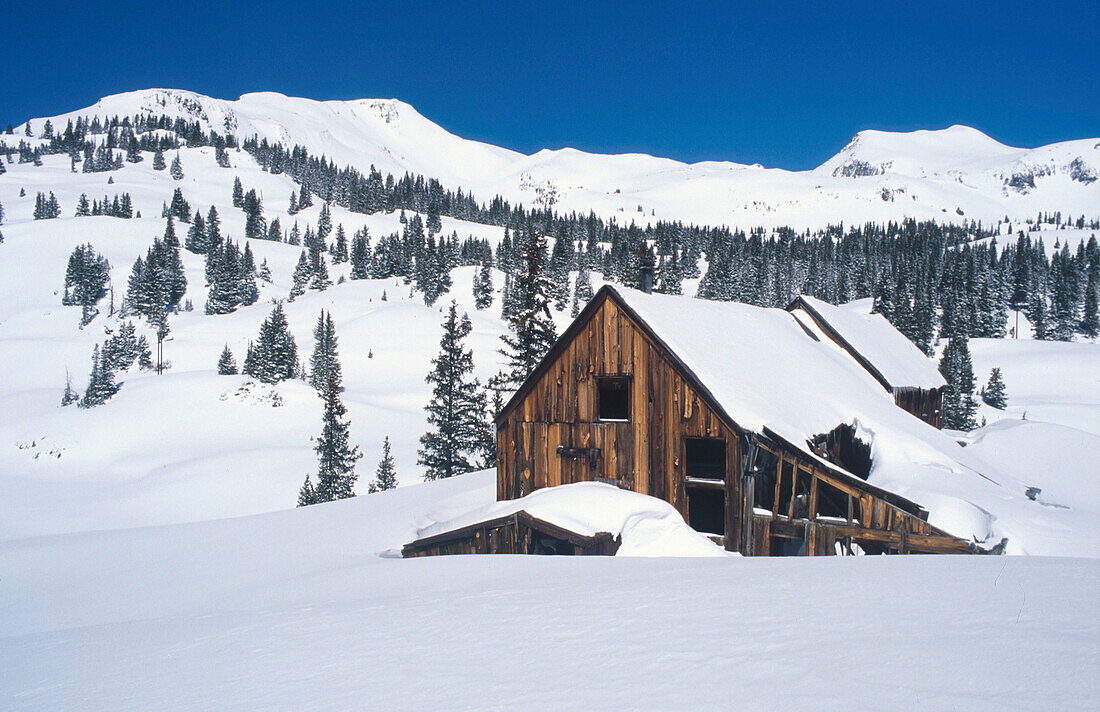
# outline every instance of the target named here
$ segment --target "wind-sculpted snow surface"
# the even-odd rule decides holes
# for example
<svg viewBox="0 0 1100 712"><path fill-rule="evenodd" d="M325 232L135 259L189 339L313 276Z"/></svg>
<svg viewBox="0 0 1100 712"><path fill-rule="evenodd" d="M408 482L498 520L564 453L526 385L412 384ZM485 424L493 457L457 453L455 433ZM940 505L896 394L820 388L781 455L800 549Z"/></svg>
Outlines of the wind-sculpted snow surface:
<svg viewBox="0 0 1100 712"><path fill-rule="evenodd" d="M1100 562L1028 557L869 557L809 559L449 556L404 560L377 556L408 541L422 512L467 509L493 499L493 473L480 473L329 504L244 518L162 527L74 534L0 543L0 708L15 712L193 710L460 710L933 709L1000 710L1091 709L1100 689L1097 616Z"/></svg>
<svg viewBox="0 0 1100 712"><path fill-rule="evenodd" d="M105 97L95 105L51 119L58 129L75 116L131 116L139 112L181 117L216 131L306 147L310 152L366 172L371 165L398 178L407 171L438 179L450 190L462 188L485 203L497 195L528 206L553 207L558 211L614 217L621 223L661 220L752 228L761 225L819 228L828 223L884 222L908 217L954 222L973 219L990 223L1007 215L1018 220L1049 210L1094 218L1100 201L1100 138L1069 141L1031 149L1009 148L973 128L962 126L902 133L862 131L832 159L811 171L790 171L719 161L690 164L642 154L601 155L569 148L545 149L530 156L452 135L399 100L313 101L270 92L247 94L232 102L181 90L150 89Z"/></svg>

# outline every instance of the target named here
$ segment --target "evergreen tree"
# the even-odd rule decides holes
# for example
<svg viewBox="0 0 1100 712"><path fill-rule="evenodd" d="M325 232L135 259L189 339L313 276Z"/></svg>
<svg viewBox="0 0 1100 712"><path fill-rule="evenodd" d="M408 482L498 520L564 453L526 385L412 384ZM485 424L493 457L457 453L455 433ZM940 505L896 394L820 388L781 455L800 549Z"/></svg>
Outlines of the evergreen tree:
<svg viewBox="0 0 1100 712"><path fill-rule="evenodd" d="M298 494L297 503L296 507L303 507L318 503L317 495L310 476L307 472L304 483Z"/></svg>
<svg viewBox="0 0 1100 712"><path fill-rule="evenodd" d="M370 257L371 257L366 228L353 237L349 256L350 266L350 278L355 280L368 278L369 274Z"/></svg>
<svg viewBox="0 0 1100 712"><path fill-rule="evenodd" d="M575 318L591 299L593 295L590 278L589 270L583 265L577 275L574 288L571 311L571 316Z"/></svg>
<svg viewBox="0 0 1100 712"><path fill-rule="evenodd" d="M293 300L305 293L306 288L312 276L312 271L309 260L305 251L303 250L293 274L292 281L292 287L289 296L289 302Z"/></svg>
<svg viewBox="0 0 1100 712"><path fill-rule="evenodd" d="M87 388L83 397L79 404L80 408L90 408L100 405L108 400L117 392L119 388L114 379L114 374L101 356L99 346L96 345L93 352L93 365Z"/></svg>
<svg viewBox="0 0 1100 712"><path fill-rule="evenodd" d="M184 179L184 173L181 164L178 152L171 163L170 174L173 179L178 181Z"/></svg>
<svg viewBox="0 0 1100 712"><path fill-rule="evenodd" d="M1096 255L1090 258L1084 303L1083 319L1081 327L1083 332L1086 336L1094 338L1100 335L1100 299L1100 249L1096 249ZM1097 240L1093 236L1090 240L1090 247L1095 247Z"/></svg>
<svg viewBox="0 0 1100 712"><path fill-rule="evenodd" d="M298 198L297 210L301 211L313 206L313 203L310 191L303 183L300 187L299 200Z"/></svg>
<svg viewBox="0 0 1100 712"><path fill-rule="evenodd" d="M70 256L65 276L64 293L62 300L63 305L80 305L83 309L83 324L87 324L94 312L95 305L107 294L107 285L110 274L110 265L107 259L95 251L91 244L77 245Z"/></svg>
<svg viewBox="0 0 1100 712"><path fill-rule="evenodd" d="M331 313L327 314L322 310L314 330L315 345L310 362L310 375L309 382L316 390L321 391L330 381L335 380L337 389L341 389L342 378L337 348L338 342Z"/></svg>
<svg viewBox="0 0 1100 712"><path fill-rule="evenodd" d="M975 382L967 338L962 332L950 337L941 359L939 369L947 382L942 398L942 417L943 427L956 430L969 431L978 426L975 417L978 406L973 397Z"/></svg>
<svg viewBox="0 0 1100 712"><path fill-rule="evenodd" d="M349 440L350 421L344 419L346 409L339 398L339 387L334 373L330 373L329 379L321 393L324 406L322 431L316 442L315 448L319 461L315 491L316 501L321 502L353 497L356 479L355 464L362 456L357 447L351 447Z"/></svg>
<svg viewBox="0 0 1100 712"><path fill-rule="evenodd" d="M510 332L502 335L504 346L500 351L508 360L508 376L513 387L517 388L530 374L555 341L556 334L549 308L550 285L544 269L545 259L545 239L536 231L528 228L520 260L521 274L514 279L514 312L507 317Z"/></svg>
<svg viewBox="0 0 1100 712"><path fill-rule="evenodd" d="M167 166L163 152L159 146L155 149L153 161L153 166L154 170L159 171L165 170Z"/></svg>
<svg viewBox="0 0 1100 712"><path fill-rule="evenodd" d="M222 237L220 233L220 218L215 206L211 205L207 214L205 226L206 232L206 245L207 251L215 249L220 249L222 241Z"/></svg>
<svg viewBox="0 0 1100 712"><path fill-rule="evenodd" d="M293 216L298 212L297 195L295 191L292 191L290 198L290 201L288 209L288 214Z"/></svg>
<svg viewBox="0 0 1100 712"><path fill-rule="evenodd" d="M349 257L348 252L348 244L345 232L342 224L338 224L336 229L334 245L331 251L333 262L335 264L340 264L348 261Z"/></svg>
<svg viewBox="0 0 1100 712"><path fill-rule="evenodd" d="M376 472L375 479L368 485L368 493L375 493L395 488L397 484L395 466L391 450L391 446L389 436L386 436L384 440L382 458L379 463Z"/></svg>
<svg viewBox="0 0 1100 712"><path fill-rule="evenodd" d="M250 345L249 353L245 363L244 373L262 382L271 384L294 378L298 374L299 368L296 344L291 334L281 302L278 302L269 316L262 324L254 347Z"/></svg>
<svg viewBox="0 0 1100 712"><path fill-rule="evenodd" d="M217 371L219 375L236 375L238 372L237 364L235 359L227 344L226 344L219 358L217 365Z"/></svg>
<svg viewBox="0 0 1100 712"><path fill-rule="evenodd" d="M420 437L421 447L418 452L418 464L425 466L425 480L446 478L474 470L474 464L471 460L479 451L480 417L484 408L484 396L476 379L472 378L473 366L472 352L465 348L464 340L473 328L467 314L458 319L456 302L452 301L443 328L440 354L432 360L433 368L425 380L433 385L433 396L426 409L428 415L429 431Z"/></svg>
<svg viewBox="0 0 1100 712"><path fill-rule="evenodd" d="M309 254L309 264L311 276L308 285L309 289L320 291L324 291L332 284L322 250L321 241L314 241L310 247Z"/></svg>
<svg viewBox="0 0 1100 712"><path fill-rule="evenodd" d="M317 227L317 238L322 245L322 249L326 249L327 245L326 241L328 236L332 230L332 225L331 212L327 201L322 205Z"/></svg>
<svg viewBox="0 0 1100 712"><path fill-rule="evenodd" d="M70 375L66 369L66 384L60 404L63 407L80 402L80 395L73 389Z"/></svg>
<svg viewBox="0 0 1100 712"><path fill-rule="evenodd" d="M89 201L86 194L82 193L80 198L78 204L75 214L76 217L88 216L92 215Z"/></svg>
<svg viewBox="0 0 1100 712"><path fill-rule="evenodd" d="M981 394L983 400L987 405L1000 410L1004 410L1007 405L1006 389L1002 376L1000 368L994 367L991 371L989 379Z"/></svg>
<svg viewBox="0 0 1100 712"><path fill-rule="evenodd" d="M191 225L188 230L185 242L185 247L191 252L197 254L205 254L208 248L205 222L200 212L196 209Z"/></svg>
<svg viewBox="0 0 1100 712"><path fill-rule="evenodd" d="M244 193L242 184L239 177L235 177L232 192L232 204L234 208L242 208L244 205Z"/></svg>
<svg viewBox="0 0 1100 712"><path fill-rule="evenodd" d="M263 217L263 213L262 202L253 188L244 195L242 206L246 216L245 225L245 237L248 239L264 239L266 236L266 223Z"/></svg>
<svg viewBox="0 0 1100 712"><path fill-rule="evenodd" d="M490 265L487 259L475 275L473 286L473 294L476 308L481 311L488 308L492 305L493 299L493 290L492 277Z"/></svg>

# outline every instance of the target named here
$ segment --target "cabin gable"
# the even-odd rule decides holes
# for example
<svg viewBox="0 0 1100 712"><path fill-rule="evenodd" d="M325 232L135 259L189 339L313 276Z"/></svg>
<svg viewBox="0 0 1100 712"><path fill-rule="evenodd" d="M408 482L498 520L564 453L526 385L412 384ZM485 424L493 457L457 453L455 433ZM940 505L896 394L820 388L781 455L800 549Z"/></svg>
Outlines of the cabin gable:
<svg viewBox="0 0 1100 712"><path fill-rule="evenodd" d="M717 405L693 375L610 290L601 290L498 417L498 500L516 499L540 488L585 481L601 481L662 499L676 507L688 522L703 523L730 548L739 549L739 535L732 531L740 519L740 430ZM605 417L622 413L607 408L608 402L618 397L611 387L627 389L628 417ZM721 512L721 532L717 530L716 512ZM689 466L708 469L699 473L689 472ZM717 452L722 462L712 462Z"/></svg>

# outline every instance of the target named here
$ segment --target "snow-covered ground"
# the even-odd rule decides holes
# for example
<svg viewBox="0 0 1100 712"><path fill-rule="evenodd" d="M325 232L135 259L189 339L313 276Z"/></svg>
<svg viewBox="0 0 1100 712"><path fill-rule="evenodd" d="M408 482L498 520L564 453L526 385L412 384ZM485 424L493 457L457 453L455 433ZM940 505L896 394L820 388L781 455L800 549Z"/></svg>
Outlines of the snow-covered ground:
<svg viewBox="0 0 1100 712"><path fill-rule="evenodd" d="M458 511L493 498L491 472L308 508L219 521L27 539L0 543L0 707L12 710L267 710L860 709L999 710L1092 709L1100 689L1100 561L1063 558L1003 557L870 557L811 559L535 557L435 557L405 561L377 555L410 539L418 513Z"/></svg>
<svg viewBox="0 0 1100 712"><path fill-rule="evenodd" d="M245 218L230 202L233 177L262 194L266 218L316 225L319 205L293 217L286 214L293 182L261 171L246 153L231 152L232 169L217 168L211 149L182 149L183 182L151 169L151 158L108 174L71 173L67 157L47 157L42 168L12 164L0 178L4 241L0 246L0 709L444 709L709 708L1088 708L1100 690L1098 561L1067 557L1100 550L1094 523L1100 506L1100 345L976 339L971 345L979 383L1000 365L1008 390L1008 411L981 410L990 425L964 436L968 453L1016 481L1043 488L1038 502L987 513L1065 558L998 557L874 558L812 560L447 558L405 561L390 557L421 528L494 505L491 472L420 485L415 453L430 390L423 378L436 354L444 308L452 297L472 316L476 374L484 379L498 369L499 297L487 312L473 309L471 268L455 270L453 291L430 309L399 280L347 281L285 305L301 358L308 357L318 312L329 309L336 323L353 441L366 453L358 468L364 493L386 436L392 437L401 489L307 509L291 509L304 476L316 467L311 438L320 431L320 402L304 382L264 386L214 372L219 353L227 343L239 360L277 297L286 298L300 247L252 240L256 262L267 261L273 276L257 304L223 316L204 316L203 259L182 252L195 311L172 316L165 375L128 371L119 394L98 409L59 408L67 371L78 390L87 382L93 346L120 322L104 312L80 330L80 309L60 306L66 261L74 246L88 242L110 259L117 303L132 264L165 229L159 210L179 185L194 209L217 205L224 234L239 241ZM143 218L71 217L81 192L94 199L129 191ZM398 215L355 215L336 207L332 218L350 234L365 225L374 240L400 229ZM62 204L60 220L31 221L36 192L53 190ZM443 232L500 240L502 229L443 218ZM725 165L668 164L671 171L751 171L766 188L774 171ZM661 161L647 157L588 157L552 152L584 166ZM425 126L404 149L380 139L397 156L410 156L436 134ZM410 109L363 105L399 128ZM571 199L599 211L613 205L578 189ZM351 116L346 141L358 151L362 116ZM478 162L460 156L439 170L464 169ZM639 540L648 553L685 553L684 545L661 550ZM669 206L684 197L664 185ZM497 161L533 160L497 152ZM625 186L620 201L640 202ZM348 268L329 265L335 282ZM650 524L668 514L651 508Z"/></svg>

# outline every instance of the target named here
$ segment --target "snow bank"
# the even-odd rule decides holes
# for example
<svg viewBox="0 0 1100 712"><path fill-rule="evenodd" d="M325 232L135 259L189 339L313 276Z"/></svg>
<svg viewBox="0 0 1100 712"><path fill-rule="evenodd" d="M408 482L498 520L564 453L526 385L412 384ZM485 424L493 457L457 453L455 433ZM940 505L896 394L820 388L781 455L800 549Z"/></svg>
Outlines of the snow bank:
<svg viewBox="0 0 1100 712"><path fill-rule="evenodd" d="M470 525L524 511L532 516L585 536L606 532L623 540L616 556L656 557L669 556L677 557L722 556L730 555L707 538L688 527L679 513L668 502L605 484L588 482L572 484L538 490L520 499L492 503L444 521L431 522L418 531L417 539L453 531Z"/></svg>

